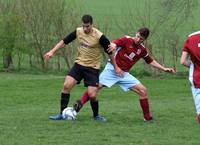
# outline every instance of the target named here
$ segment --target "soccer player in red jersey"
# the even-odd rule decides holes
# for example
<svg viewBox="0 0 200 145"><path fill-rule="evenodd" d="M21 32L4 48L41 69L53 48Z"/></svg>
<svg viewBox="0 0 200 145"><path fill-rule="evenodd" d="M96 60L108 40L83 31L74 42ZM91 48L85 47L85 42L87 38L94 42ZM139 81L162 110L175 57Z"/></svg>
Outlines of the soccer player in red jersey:
<svg viewBox="0 0 200 145"><path fill-rule="evenodd" d="M190 34L189 36L185 41L185 42L182 48L182 54L180 62L184 66L189 68L189 80L191 84L191 88L194 101L197 113L197 116L198 124L200 124L200 31Z"/></svg>
<svg viewBox="0 0 200 145"><path fill-rule="evenodd" d="M175 70L172 68L168 68L161 65L149 55L146 49L142 43L148 38L149 34L149 29L147 28L142 28L137 31L135 37L131 37L123 36L118 39L115 40L110 44L109 49L111 51L116 50L115 56L115 60L117 64L117 68L113 66L111 62L109 60L103 71L100 75L99 80L99 91L103 86L110 87L115 84L119 85L124 91L126 91L130 90L137 93L139 95L139 99L141 108L142 108L144 121L148 121L152 120L152 116L149 110L149 104L147 90L146 88L139 80L129 73L129 71L136 62L142 58L144 59L146 63L162 71L171 73L175 73ZM81 100L77 101L75 105L74 106L75 110L78 112L83 105L89 100L89 96L87 92L85 92L82 97Z"/></svg>

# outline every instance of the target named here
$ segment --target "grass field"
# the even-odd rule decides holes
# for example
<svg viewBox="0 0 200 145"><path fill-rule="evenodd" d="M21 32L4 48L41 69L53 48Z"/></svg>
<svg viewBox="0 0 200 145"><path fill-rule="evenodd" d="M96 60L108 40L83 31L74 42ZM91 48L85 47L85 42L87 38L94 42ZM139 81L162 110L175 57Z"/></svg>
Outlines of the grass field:
<svg viewBox="0 0 200 145"><path fill-rule="evenodd" d="M148 89L151 110L155 121L148 123L143 122L142 113L139 105L138 96L131 92L125 93L117 87L109 89L105 89L98 94L100 101L100 114L104 115L109 120L105 123L95 122L92 118L92 113L89 104L84 107L78 115L77 120L73 122L69 121L61 121L55 122L48 119L48 116L58 113L59 108L60 92L63 84L64 76L59 76L62 72L56 75L45 74L42 72L33 69L29 70L29 66L28 59L24 55L22 66L22 70L16 74L12 73L0 73L0 145L200 145L199 137L200 127L197 123L195 109L187 78L181 78L182 76L168 78L164 76L161 78L142 78L141 81ZM128 13L130 8L137 11L138 5L141 10L147 11L143 4L148 0L125 0L127 1L117 0L113 1L109 0L84 1L83 9L83 13L90 13L94 18L94 23L99 25L100 29L104 31L104 25L108 27L107 34L110 39L115 39L121 35L128 34L134 35L135 25L132 30L127 32L122 32L115 23L114 19L118 19L122 26L126 19L134 22L136 19L130 19ZM186 36L193 31L196 31L199 27L199 10L197 7L194 11L195 17L191 17L187 23L177 29L180 35L180 48L178 52L179 56L181 52L181 46ZM77 85L71 93L70 107L77 100L85 89L82 85ZM152 19L156 16L155 13L161 8L157 6L159 0L149 0L150 3ZM138 75L142 74L143 66L141 62L134 66L134 70ZM177 71L180 73L188 71L184 67L179 65L179 58L178 60ZM14 68L17 68L16 54L13 60ZM170 65L170 55L167 55L166 65ZM155 51L156 58L160 57L160 51ZM0 65L3 59L0 55ZM54 74L58 73L57 69ZM24 73L25 70L25 75L18 73ZM56 64L56 59L53 60Z"/></svg>
<svg viewBox="0 0 200 145"><path fill-rule="evenodd" d="M51 75L30 75L12 74L0 73L0 144L3 145L199 145L199 136L200 128L197 124L195 110L191 94L188 83L186 79L177 79L173 78L167 79L159 79L145 78L141 79L148 89L150 100L151 110L155 119L150 123L143 122L137 95L130 92L126 93L122 92L117 86L110 89L105 89L99 94L100 104L100 112L109 120L105 123L95 122L92 118L89 103L84 107L79 114L77 120L73 122L67 121L61 121L55 122L48 119L48 116L57 113L59 108L59 96L62 86L64 77ZM75 87L71 93L71 96L70 107L76 99L78 99L84 89L81 85Z"/></svg>

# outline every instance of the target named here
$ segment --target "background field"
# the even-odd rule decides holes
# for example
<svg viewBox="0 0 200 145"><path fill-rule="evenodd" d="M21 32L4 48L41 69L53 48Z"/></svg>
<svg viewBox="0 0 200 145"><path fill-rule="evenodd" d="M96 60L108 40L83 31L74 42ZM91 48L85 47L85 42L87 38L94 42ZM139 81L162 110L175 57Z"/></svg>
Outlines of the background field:
<svg viewBox="0 0 200 145"><path fill-rule="evenodd" d="M45 75L28 75L0 73L1 82L0 85L0 137L0 144L3 145L85 145L199 145L199 135L200 129L196 121L196 116L192 98L188 83L185 78L181 79L173 78L165 79L159 78L155 79L149 78L142 78L141 81L145 84L148 89L150 100L151 110L155 119L150 123L143 122L137 95L130 92L126 93L122 92L118 87L114 87L111 89L106 89L99 94L100 102L100 111L108 120L108 122L104 123L95 122L92 118L89 103L79 113L78 118L75 122L65 121L60 121L56 122L48 119L48 116L57 113L59 108L59 96L63 81L63 76ZM71 106L76 99L78 99L84 89L82 84L72 90L70 105Z"/></svg>
<svg viewBox="0 0 200 145"><path fill-rule="evenodd" d="M62 71L70 68L76 55L76 48L75 43L66 46L66 49L63 49L46 65L42 56L46 52L51 48L61 39L76 28L81 25L81 16L86 13L91 14L94 18L94 26L98 28L111 40L115 39L122 35L128 35L133 36L138 29L143 26L149 27L151 31L151 34L149 38L145 43L150 50L151 55L157 59L160 63L171 66L176 67L178 71L184 71L182 66L180 68L179 60L181 52L181 47L188 34L199 30L199 25L200 21L199 17L200 11L199 0L125 0L100 0L62 0L58 1L34 0L30 0L30 2L23 0L18 1L12 0L0 0L1 5L0 10L0 24L2 29L0 29L0 41L1 45L0 50L0 70L7 71L13 70L17 71L30 70L31 73L33 69L40 70L60 70ZM144 71L144 66L139 64L141 66L134 70ZM104 57L102 65L103 66L107 60ZM155 72L149 71L153 74Z"/></svg>
<svg viewBox="0 0 200 145"><path fill-rule="evenodd" d="M141 15L145 14L149 15L149 16L151 20L156 20L157 16L161 13L158 12L163 12L163 10L161 6L160 7L160 3L166 1L170 2L175 5L178 1L174 0L169 1L167 0L159 1L161 0L124 0L126 1L118 0L100 0L102 1L96 0L91 1L89 0L85 0L82 7L83 13L88 13L93 15L95 19L94 23L101 22L102 25L106 22L108 21L109 28L111 31L111 33L107 34L113 39L119 36L117 35L122 35L122 33L119 28L116 27L116 21L112 21L116 19L120 20L117 22L122 22L121 25L125 25L125 21L123 20L126 20L126 22L131 24L130 21L138 21L137 17L132 17L130 11L132 11ZM192 14L188 20L181 25L180 26L177 31L180 34L181 38L181 42L183 42L183 39L189 34L193 31L198 31L199 29L199 25L198 25L200 21L198 18L200 13L200 6L198 0L195 8L190 10L191 14ZM125 33L130 34L134 34L134 33L137 29L138 28L133 25L131 26L133 31L128 31ZM152 24L151 22L149 27L153 27L153 22ZM141 18L141 20L146 18L145 17ZM196 1L192 0L191 3ZM137 12L141 9L140 13ZM150 14L148 10L148 9L150 9ZM170 22L168 22L168 25L170 25ZM183 1L181 2L185 2L187 1ZM102 27L101 24L100 27Z"/></svg>
<svg viewBox="0 0 200 145"><path fill-rule="evenodd" d="M30 39L32 36L28 28L33 28L27 23L20 23L22 27L16 22L28 22L22 15L16 16L19 12L18 7L21 1L30 13L29 17L37 27L38 36L42 42L48 37L50 40L46 43L41 43L42 54L50 49L57 41L79 25L81 15L89 12L94 18L94 25L96 26L108 36L110 40L117 38L122 35L133 35L140 25L132 25L131 22L135 22L137 17L132 17L129 13L131 10L142 16L147 13L153 23L162 10L159 4L161 0L70 0L77 2L79 5L71 10L69 5L63 6L70 10L63 13L56 5L52 7L49 5L57 1L35 0L28 1L24 0L17 1L7 0L0 0L1 5L8 2L4 9L3 5L0 6L0 23L2 24L0 30L1 34L0 61L0 145L199 145L199 136L200 128L197 123L195 109L187 77L188 70L179 64L181 49L184 40L191 32L199 30L200 18L200 6L196 4L197 7L192 9L188 8L192 13L188 20L183 22L175 31L168 29L168 26L173 29L173 25L169 22L158 31L159 35L150 36L149 42L153 44L152 52L156 59L167 66L174 66L171 48L167 45L173 36L177 36L179 41L176 45L178 58L176 62L177 72L175 76L157 73L152 73L151 77L147 77L146 68L141 60L136 64L131 72L137 77L141 77L140 80L148 89L150 101L150 108L154 117L154 121L150 123L143 122L142 113L139 105L138 96L131 92L125 93L116 86L110 89L104 89L98 96L100 100L100 114L104 115L109 121L105 123L94 122L89 103L84 107L78 115L78 119L74 122L66 121L61 121L55 122L48 119L48 116L58 113L59 107L60 93L67 70L66 62L59 55L54 57L50 62L51 66L42 70L41 64L37 62L37 48L34 44L34 39ZM5 49L11 49L13 62L8 73L4 73L3 64L3 57ZM70 107L80 96L85 88L81 85L75 87L71 93ZM62 19L63 29L59 29L59 25L53 25L57 31L50 32L47 24L51 24L55 23L55 18ZM172 6L178 3L185 2L193 2L199 0L162 0L162 2L166 1L171 2ZM77 24L71 22L69 18L70 14L76 14L75 20ZM17 38L25 33L27 41ZM58 56L62 68L58 70ZM33 61L31 66L29 61L31 53ZM44 15L50 21L42 21ZM118 25L124 27L124 31L119 29ZM180 13L179 19L185 20ZM18 67L19 57L21 61L20 67ZM70 50L73 46L67 47L66 50ZM30 11L31 5L35 11ZM151 29L154 23L148 25ZM64 1L66 5L70 1ZM162 52L166 58L162 58ZM21 29L26 31L20 33ZM61 31L60 35L55 33ZM58 4L63 3L59 0ZM37 18L35 21L31 18ZM25 30L23 24L26 24ZM49 33L41 33L44 31ZM106 61L102 64L102 68Z"/></svg>

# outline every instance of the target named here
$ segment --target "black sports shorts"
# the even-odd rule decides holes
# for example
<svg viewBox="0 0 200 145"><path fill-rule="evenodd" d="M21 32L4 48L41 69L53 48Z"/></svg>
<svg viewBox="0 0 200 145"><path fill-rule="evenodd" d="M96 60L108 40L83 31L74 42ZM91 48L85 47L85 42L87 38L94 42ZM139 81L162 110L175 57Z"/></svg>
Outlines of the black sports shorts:
<svg viewBox="0 0 200 145"><path fill-rule="evenodd" d="M77 85L78 84L79 84L82 79L84 79L84 84L86 87L91 86L98 86L99 82L99 71L100 73L99 69L97 69L90 67L83 66L76 63L75 63L68 74L70 76L74 78L74 79L78 81Z"/></svg>

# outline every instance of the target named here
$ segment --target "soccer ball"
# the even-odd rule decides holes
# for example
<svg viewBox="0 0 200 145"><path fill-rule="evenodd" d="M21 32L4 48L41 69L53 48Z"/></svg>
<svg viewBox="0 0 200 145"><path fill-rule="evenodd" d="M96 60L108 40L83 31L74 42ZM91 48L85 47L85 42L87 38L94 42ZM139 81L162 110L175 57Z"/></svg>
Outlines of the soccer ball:
<svg viewBox="0 0 200 145"><path fill-rule="evenodd" d="M64 120L75 120L76 118L77 113L74 109L73 107L68 107L64 109L62 113L62 116Z"/></svg>

